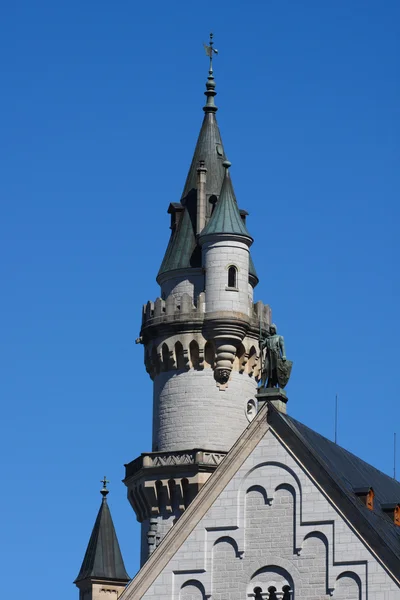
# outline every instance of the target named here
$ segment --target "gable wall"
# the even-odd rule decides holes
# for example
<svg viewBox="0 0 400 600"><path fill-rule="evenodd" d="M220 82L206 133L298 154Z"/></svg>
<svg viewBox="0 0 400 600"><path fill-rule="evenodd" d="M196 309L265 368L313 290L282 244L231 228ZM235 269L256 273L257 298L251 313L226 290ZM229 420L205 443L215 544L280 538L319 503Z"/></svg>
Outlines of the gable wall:
<svg viewBox="0 0 400 600"><path fill-rule="evenodd" d="M332 597L336 600L400 600L400 589L314 484L303 469L299 466L270 429L152 585L142 597L148 600L241 600L255 597L254 588L262 588L262 598L268 599L268 587L274 586L279 593L288 584L294 591L293 600L320 600Z"/></svg>

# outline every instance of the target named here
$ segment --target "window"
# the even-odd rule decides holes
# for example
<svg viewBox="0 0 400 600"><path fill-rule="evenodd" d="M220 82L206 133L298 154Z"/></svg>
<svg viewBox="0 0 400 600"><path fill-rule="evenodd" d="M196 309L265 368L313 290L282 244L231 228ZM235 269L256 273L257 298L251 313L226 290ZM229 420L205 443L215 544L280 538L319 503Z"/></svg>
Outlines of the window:
<svg viewBox="0 0 400 600"><path fill-rule="evenodd" d="M231 288L237 288L237 270L235 266L230 266L228 270L228 287Z"/></svg>

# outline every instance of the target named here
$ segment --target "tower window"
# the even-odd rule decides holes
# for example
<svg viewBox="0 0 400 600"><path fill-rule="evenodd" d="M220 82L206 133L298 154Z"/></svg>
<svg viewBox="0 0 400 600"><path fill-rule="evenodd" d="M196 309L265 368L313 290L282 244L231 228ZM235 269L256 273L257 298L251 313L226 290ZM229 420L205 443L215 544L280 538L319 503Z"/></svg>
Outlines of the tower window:
<svg viewBox="0 0 400 600"><path fill-rule="evenodd" d="M234 266L230 266L228 270L228 287L231 288L237 288L237 268Z"/></svg>

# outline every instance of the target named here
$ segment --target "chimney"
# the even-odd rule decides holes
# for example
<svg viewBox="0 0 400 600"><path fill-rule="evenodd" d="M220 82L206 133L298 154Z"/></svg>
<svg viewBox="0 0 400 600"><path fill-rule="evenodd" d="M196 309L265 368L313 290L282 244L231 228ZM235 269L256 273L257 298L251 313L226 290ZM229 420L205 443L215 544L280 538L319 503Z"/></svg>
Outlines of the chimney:
<svg viewBox="0 0 400 600"><path fill-rule="evenodd" d="M196 233L199 235L205 226L206 214L206 175L207 171L204 160L200 160L198 169L197 170L197 214Z"/></svg>

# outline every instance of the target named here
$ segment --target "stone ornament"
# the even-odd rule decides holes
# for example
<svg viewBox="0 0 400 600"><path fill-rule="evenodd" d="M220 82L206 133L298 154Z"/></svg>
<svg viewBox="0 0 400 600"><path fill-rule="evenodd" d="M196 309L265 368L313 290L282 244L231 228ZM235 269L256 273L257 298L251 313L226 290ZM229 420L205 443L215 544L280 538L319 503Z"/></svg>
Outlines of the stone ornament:
<svg viewBox="0 0 400 600"><path fill-rule="evenodd" d="M245 412L247 420L250 422L253 420L257 413L257 404L255 400L254 399L250 399L246 404Z"/></svg>

